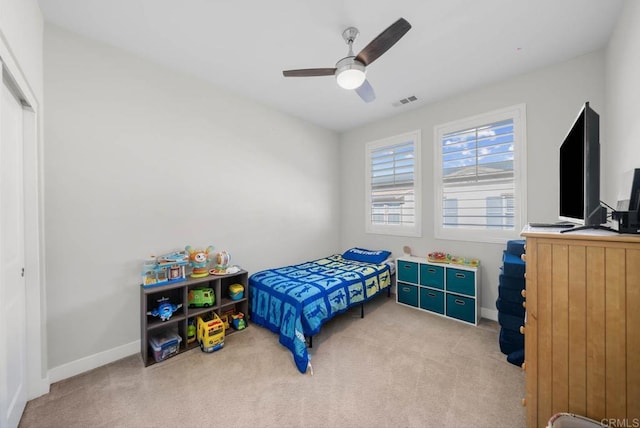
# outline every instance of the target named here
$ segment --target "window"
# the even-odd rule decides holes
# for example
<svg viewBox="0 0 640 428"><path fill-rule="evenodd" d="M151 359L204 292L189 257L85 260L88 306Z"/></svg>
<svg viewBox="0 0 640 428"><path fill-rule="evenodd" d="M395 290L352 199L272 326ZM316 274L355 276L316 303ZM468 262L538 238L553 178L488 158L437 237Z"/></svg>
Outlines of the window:
<svg viewBox="0 0 640 428"><path fill-rule="evenodd" d="M444 215L444 221L446 224L455 225L458 223L458 203L457 199L453 198L449 198L443 201Z"/></svg>
<svg viewBox="0 0 640 428"><path fill-rule="evenodd" d="M369 143L366 148L366 232L371 233L406 236L421 236L420 193L420 131L414 131L408 133Z"/></svg>
<svg viewBox="0 0 640 428"><path fill-rule="evenodd" d="M524 104L453 122L435 127L434 136L434 178L436 199L434 203L435 233L436 238L491 242L500 242L517 237L524 223L526 182L525 159L526 147L525 108Z"/></svg>

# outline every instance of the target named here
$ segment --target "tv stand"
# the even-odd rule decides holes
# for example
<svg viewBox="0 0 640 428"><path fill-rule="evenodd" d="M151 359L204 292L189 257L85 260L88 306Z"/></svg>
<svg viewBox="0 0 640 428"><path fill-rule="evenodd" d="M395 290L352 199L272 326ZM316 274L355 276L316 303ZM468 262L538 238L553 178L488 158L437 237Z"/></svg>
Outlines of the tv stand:
<svg viewBox="0 0 640 428"><path fill-rule="evenodd" d="M589 226L584 225L586 226L574 227L576 228L566 229L560 230L560 233L566 233L583 230L604 230L613 232L617 233L621 233L619 231L612 228L608 226L600 225L587 225Z"/></svg>

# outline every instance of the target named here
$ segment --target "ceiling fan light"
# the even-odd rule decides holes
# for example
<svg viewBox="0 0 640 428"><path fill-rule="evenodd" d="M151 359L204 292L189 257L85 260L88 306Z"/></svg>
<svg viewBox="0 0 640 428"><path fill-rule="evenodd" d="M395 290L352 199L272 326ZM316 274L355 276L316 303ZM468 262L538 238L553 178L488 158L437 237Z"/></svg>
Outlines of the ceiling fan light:
<svg viewBox="0 0 640 428"><path fill-rule="evenodd" d="M336 73L336 79L339 86L349 90L358 88L363 84L366 78L365 69L364 65L354 61L339 67Z"/></svg>

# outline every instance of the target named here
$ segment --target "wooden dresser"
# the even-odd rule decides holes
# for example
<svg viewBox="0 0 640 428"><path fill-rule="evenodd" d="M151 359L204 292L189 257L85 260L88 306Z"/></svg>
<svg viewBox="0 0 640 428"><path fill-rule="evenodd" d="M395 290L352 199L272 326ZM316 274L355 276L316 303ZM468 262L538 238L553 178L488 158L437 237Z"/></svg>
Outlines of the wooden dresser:
<svg viewBox="0 0 640 428"><path fill-rule="evenodd" d="M604 231L591 231L560 233L552 229L535 229L526 227L521 233L526 239L526 317L523 332L525 336L526 406L528 427L544 427L552 415L559 412L575 413L598 421L608 419L611 426L640 426L640 235L619 235Z"/></svg>

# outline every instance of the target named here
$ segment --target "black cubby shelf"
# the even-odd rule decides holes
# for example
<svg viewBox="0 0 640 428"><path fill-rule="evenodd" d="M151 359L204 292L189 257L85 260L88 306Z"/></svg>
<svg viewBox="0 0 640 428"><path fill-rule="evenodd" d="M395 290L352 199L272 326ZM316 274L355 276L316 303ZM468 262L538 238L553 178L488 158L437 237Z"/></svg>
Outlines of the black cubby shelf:
<svg viewBox="0 0 640 428"><path fill-rule="evenodd" d="M177 350L177 354L199 347L197 340L188 344L187 333L189 320L196 317L213 311L219 316L229 312L244 314L247 327L248 327L249 304L248 271L241 270L237 273L221 275L211 275L199 278L193 278L189 277L184 281L148 287L140 285L141 353L142 361L146 367L156 363L149 341L150 336L166 329L178 334L182 338ZM189 291L197 288L212 288L215 293L215 301L212 306L190 308L188 304ZM179 307L166 321L147 313L158 305L157 301L166 296L170 303ZM229 287L233 284L241 284L245 288L242 298L235 300L229 299ZM231 326L226 332L227 336L237 332Z"/></svg>

